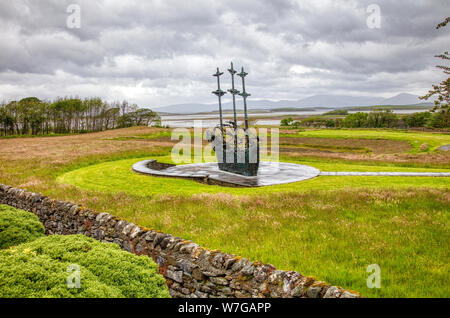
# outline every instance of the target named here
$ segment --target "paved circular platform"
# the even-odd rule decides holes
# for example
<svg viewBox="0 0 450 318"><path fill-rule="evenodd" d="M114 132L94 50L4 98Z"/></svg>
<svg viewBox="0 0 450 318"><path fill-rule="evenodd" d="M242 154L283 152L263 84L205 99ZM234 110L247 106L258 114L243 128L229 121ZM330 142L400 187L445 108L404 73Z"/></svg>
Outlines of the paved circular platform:
<svg viewBox="0 0 450 318"><path fill-rule="evenodd" d="M137 172L155 176L168 177L187 178L212 184L218 184L232 186L257 187L289 183L306 180L318 176L320 172L319 170L310 166L290 163L276 162L261 162L257 176L249 177L231 173L219 170L217 163L198 163L172 166L159 163L155 160L144 160L133 165L132 169Z"/></svg>

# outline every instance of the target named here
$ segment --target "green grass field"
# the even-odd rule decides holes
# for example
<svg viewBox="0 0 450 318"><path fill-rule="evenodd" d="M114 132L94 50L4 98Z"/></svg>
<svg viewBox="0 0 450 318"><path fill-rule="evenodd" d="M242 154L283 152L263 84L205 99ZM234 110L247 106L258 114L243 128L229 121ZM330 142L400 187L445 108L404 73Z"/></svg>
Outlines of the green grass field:
<svg viewBox="0 0 450 318"><path fill-rule="evenodd" d="M281 269L298 271L305 275L311 275L325 281L361 292L365 297L434 297L449 295L448 254L449 237L448 190L448 181L443 178L403 178L381 177L366 181L361 177L322 177L312 180L302 188L302 182L296 183L295 187L269 192L268 188L252 189L236 189L202 185L192 181L176 179L171 180L134 174L126 164L133 160L122 160L124 179L114 182L101 182L99 186L86 186L110 193L109 198L119 203L115 210L118 215L139 224L174 234L208 247L274 264ZM366 269L369 264L379 264L382 270L382 288L378 290L366 288ZM336 185L342 186L340 178L345 178L345 186L340 190L334 190ZM372 184L362 188L361 182ZM380 187L380 183L393 185ZM109 162L112 167L119 162ZM424 184L432 188L423 188Z"/></svg>
<svg viewBox="0 0 450 318"><path fill-rule="evenodd" d="M298 133L298 136L305 137L335 138L344 139L350 139L354 138L363 139L377 139L400 140L408 141L412 147L411 153L416 153L421 151L419 149L422 144L428 144L430 147L423 151L433 151L440 146L450 144L450 134L438 133L427 133L379 129L359 129L355 130L345 129L338 129L334 130L328 129L322 129L320 130L312 130L302 131Z"/></svg>
<svg viewBox="0 0 450 318"><path fill-rule="evenodd" d="M312 190L330 190L354 188L379 188L381 184L383 187L406 188L414 186L425 187L435 187L444 188L449 186L449 179L442 177L381 177L375 176L371 177L349 176L321 176L300 182L255 188L236 188L202 184L194 181L185 179L153 177L132 172L131 166L136 162L147 159L156 159L162 162L171 163L170 156L162 156L150 158L137 158L107 162L89 166L68 172L58 177L57 181L63 183L91 190L96 190L114 193L125 193L145 196L164 195L188 195L206 193L223 193L241 195L255 195L282 192L304 192ZM292 162L314 166L322 171L389 171L414 172L421 171L425 172L450 171L441 169L417 168L375 165L337 164L329 162L312 162L305 160L297 161L289 160Z"/></svg>
<svg viewBox="0 0 450 318"><path fill-rule="evenodd" d="M71 201L98 211L109 212L134 223L188 239L208 248L239 255L255 260L270 263L281 269L298 271L304 275L311 275L331 284L358 291L365 297L450 297L449 246L450 178L422 177L348 177L322 176L302 182L259 188L235 188L207 185L188 180L154 177L133 173L131 165L140 160L153 158L163 162L171 162L169 138L165 130L151 131L140 129L120 130L74 137L35 138L29 143L22 138L13 144L0 144L6 150L0 169L0 182L42 193L58 199ZM384 139L406 141L412 145L410 150L387 155L372 154L322 153L280 153L280 160L314 166L323 171L450 171L449 154L435 150L439 145L450 144L449 135L385 130L306 130L287 134L298 137L317 137L324 140L363 139ZM381 269L381 289L369 289L366 285L366 267L371 264L379 264ZM418 151L423 142L429 145L426 151ZM31 147L37 150L31 154ZM84 147L81 155L80 144Z"/></svg>

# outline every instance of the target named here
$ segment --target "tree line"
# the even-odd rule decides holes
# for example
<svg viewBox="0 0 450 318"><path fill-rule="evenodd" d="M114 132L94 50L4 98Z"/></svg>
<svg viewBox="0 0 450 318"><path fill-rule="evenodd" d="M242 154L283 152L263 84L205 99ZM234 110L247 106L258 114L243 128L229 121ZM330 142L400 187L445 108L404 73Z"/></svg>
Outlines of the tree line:
<svg viewBox="0 0 450 318"><path fill-rule="evenodd" d="M418 127L433 128L450 128L450 114L446 111L442 111L432 112L428 111L424 112L417 112L412 114L398 115L391 110L387 109L381 110L372 111L368 113L362 112L350 113L343 117L336 117L318 116L310 117L300 121L294 121L291 117L281 120L281 126L299 127L342 128L414 128ZM340 116L345 113L339 113ZM331 116L336 114L327 114Z"/></svg>
<svg viewBox="0 0 450 318"><path fill-rule="evenodd" d="M84 99L68 97L58 98L54 101L40 100L35 97L28 97L17 101L6 102L0 103L0 135L27 135L52 134L83 133L101 131L109 129L128 127L142 125L160 124L160 118L158 114L147 108L140 108L135 104L130 105L127 101L109 103L97 97Z"/></svg>

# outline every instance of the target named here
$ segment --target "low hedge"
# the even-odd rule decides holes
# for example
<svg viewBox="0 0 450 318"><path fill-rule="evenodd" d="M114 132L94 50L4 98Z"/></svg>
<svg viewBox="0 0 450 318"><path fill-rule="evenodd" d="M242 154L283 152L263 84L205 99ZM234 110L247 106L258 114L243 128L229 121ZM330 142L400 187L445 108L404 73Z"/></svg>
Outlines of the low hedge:
<svg viewBox="0 0 450 318"><path fill-rule="evenodd" d="M169 297L168 289L163 278L158 272L158 266L147 256L138 256L122 250L116 243L103 243L83 235L52 235L0 251L0 297L26 298L31 297L124 297L149 297L156 298ZM69 288L67 282L68 278L75 273L73 269L79 267L79 288ZM70 277L69 282L76 283L76 279Z"/></svg>
<svg viewBox="0 0 450 318"><path fill-rule="evenodd" d="M5 205L0 205L0 249L4 249L12 246L31 241L37 238L44 236L44 228L37 216L31 213Z"/></svg>

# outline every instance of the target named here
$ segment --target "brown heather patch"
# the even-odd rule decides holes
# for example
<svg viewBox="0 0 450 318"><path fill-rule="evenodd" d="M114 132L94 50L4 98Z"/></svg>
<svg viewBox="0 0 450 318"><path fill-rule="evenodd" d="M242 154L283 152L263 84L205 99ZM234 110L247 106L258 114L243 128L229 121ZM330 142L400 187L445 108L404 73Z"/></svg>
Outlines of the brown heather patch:
<svg viewBox="0 0 450 318"><path fill-rule="evenodd" d="M290 215L294 211L300 211L306 208L311 208L314 210L328 211L333 212L340 206L345 206L349 207L354 206L363 206L370 203L389 204L395 205L402 201L414 198L434 199L450 205L450 189L419 188L411 188L402 190L385 188L383 189L344 189L324 192L318 191L313 191L306 193L289 193L275 194L266 199L265 208L273 210L285 211L289 211ZM243 205L245 207L259 201L254 197ZM262 197L258 197L260 200L265 199Z"/></svg>
<svg viewBox="0 0 450 318"><path fill-rule="evenodd" d="M166 141L162 142L150 140L138 140L128 141L108 140L109 137L122 137L146 134L157 133L165 130L149 127L134 127L130 128L113 130L95 133L75 135L52 137L21 138L7 139L0 139L0 159L3 160L44 160L51 163L65 164L79 158L91 155L100 155L135 150L151 150L151 148L169 146L173 144Z"/></svg>
<svg viewBox="0 0 450 318"><path fill-rule="evenodd" d="M335 207L336 206L327 202L319 201L315 202L313 201L311 205L312 208L316 210L325 211L333 211L333 210Z"/></svg>
<svg viewBox="0 0 450 318"><path fill-rule="evenodd" d="M289 152L284 152L280 151L280 155L297 159L300 158L313 158L334 159L350 161L366 164L369 162L390 163L423 166L433 168L433 167L442 168L450 168L450 153L407 154L366 154L338 152L333 152L317 151L309 149L305 151L301 149L291 149L290 147Z"/></svg>
<svg viewBox="0 0 450 318"><path fill-rule="evenodd" d="M307 218L307 216L298 211L292 210L286 210L280 213L281 217L286 218L294 218L304 220L308 219Z"/></svg>
<svg viewBox="0 0 450 318"><path fill-rule="evenodd" d="M445 193L441 196L443 197L438 197L438 200L441 202L445 202L443 203L448 202L450 205L450 192L446 192L448 193Z"/></svg>
<svg viewBox="0 0 450 318"><path fill-rule="evenodd" d="M375 139L349 139L327 138L301 137L280 137L280 144L283 144L295 146L300 146L303 144L334 147L363 148L369 149L375 154L403 153L411 150L411 145L406 141Z"/></svg>
<svg viewBox="0 0 450 318"><path fill-rule="evenodd" d="M185 200L194 201L192 202L206 204L207 206L212 208L218 205L225 205L236 208L240 207L240 202L243 198L232 194L226 193L208 194L210 193L201 193L197 194L193 194L190 198L185 198Z"/></svg>
<svg viewBox="0 0 450 318"><path fill-rule="evenodd" d="M19 185L18 187L24 189L26 189L30 187L42 185L43 183L43 181L35 177L30 177L29 179L28 177L26 182Z"/></svg>
<svg viewBox="0 0 450 318"><path fill-rule="evenodd" d="M2 165L0 169L0 176L4 170L5 166L13 168L8 172L9 178L1 178L8 181L13 173L18 175L23 172L18 171L17 166L23 166L29 168L44 168L48 166L61 167L88 156L105 156L127 152L134 152L139 153L157 151L163 147L171 148L175 142L168 137L146 138L151 134L157 134L168 130L148 127L134 127L87 134L53 137L22 138L8 139L0 139L0 161ZM280 154L288 157L299 158L308 157L313 158L336 159L365 163L363 162L368 161L384 163L413 164L432 167L450 167L450 152L442 152L415 154L407 154L403 152L410 150L410 145L405 141L381 140L350 139L292 137L281 137L280 142L290 143L294 145L307 144L322 146L345 147L359 147L371 149L371 154L356 152L339 151L315 149L307 149L295 147L282 147ZM114 140L114 138L143 136L143 139ZM16 185L26 182L22 179Z"/></svg>
<svg viewBox="0 0 450 318"><path fill-rule="evenodd" d="M396 203L400 200L398 200L398 196L396 195L392 192L388 191L383 191L377 190L373 192L372 192L370 196L370 199L375 202L380 203Z"/></svg>

